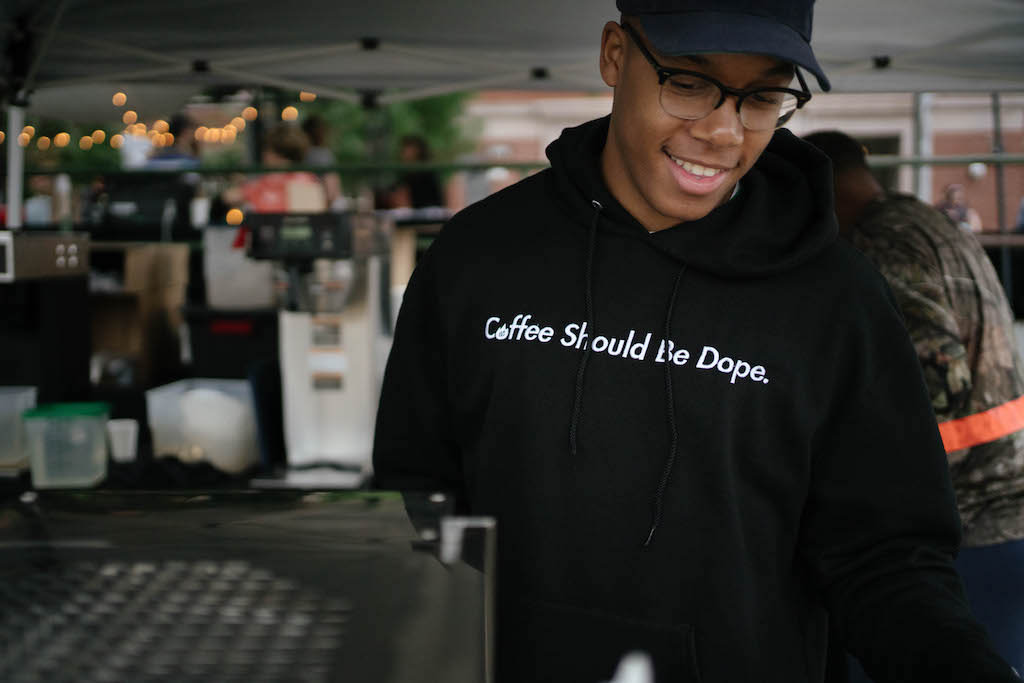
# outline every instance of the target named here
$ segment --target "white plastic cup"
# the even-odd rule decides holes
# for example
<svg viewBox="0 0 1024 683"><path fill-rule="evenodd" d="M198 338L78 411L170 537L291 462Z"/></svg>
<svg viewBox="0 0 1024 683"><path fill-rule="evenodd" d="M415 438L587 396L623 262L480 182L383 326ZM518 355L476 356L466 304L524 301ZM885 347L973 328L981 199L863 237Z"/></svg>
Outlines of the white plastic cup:
<svg viewBox="0 0 1024 683"><path fill-rule="evenodd" d="M136 457L139 425L137 419L112 419L107 421L107 431L110 443L110 452L114 461L123 463L134 461Z"/></svg>

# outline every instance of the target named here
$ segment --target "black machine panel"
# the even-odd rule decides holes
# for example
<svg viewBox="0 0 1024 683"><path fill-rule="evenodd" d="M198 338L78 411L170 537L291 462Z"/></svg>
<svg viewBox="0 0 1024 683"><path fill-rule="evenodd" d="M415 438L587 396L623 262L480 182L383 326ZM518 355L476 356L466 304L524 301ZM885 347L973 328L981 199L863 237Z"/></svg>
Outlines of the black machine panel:
<svg viewBox="0 0 1024 683"><path fill-rule="evenodd" d="M386 245L383 235L383 223L375 214L351 212L329 213L248 214L244 225L250 230L249 257L256 259L274 260L289 263L306 263L316 259L348 259L383 252Z"/></svg>

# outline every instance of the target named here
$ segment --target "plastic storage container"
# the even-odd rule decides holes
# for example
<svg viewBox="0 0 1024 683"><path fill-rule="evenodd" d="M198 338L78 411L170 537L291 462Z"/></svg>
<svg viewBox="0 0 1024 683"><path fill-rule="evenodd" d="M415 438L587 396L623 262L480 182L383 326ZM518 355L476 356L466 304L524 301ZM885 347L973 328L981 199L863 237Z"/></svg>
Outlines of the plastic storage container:
<svg viewBox="0 0 1024 683"><path fill-rule="evenodd" d="M172 455L185 462L205 461L225 472L236 475L258 461L258 442L251 387L247 380L216 379L186 379L146 391L147 414L153 441L153 452L156 457Z"/></svg>
<svg viewBox="0 0 1024 683"><path fill-rule="evenodd" d="M22 423L22 413L36 406L36 388L28 386L1 386L0 391L0 468L17 468L23 466L26 456L24 449L24 435Z"/></svg>
<svg viewBox="0 0 1024 683"><path fill-rule="evenodd" d="M105 478L107 470L106 424L109 414L109 405L105 403L58 403L39 406L24 413L22 419L33 486L37 488L83 488L95 485Z"/></svg>

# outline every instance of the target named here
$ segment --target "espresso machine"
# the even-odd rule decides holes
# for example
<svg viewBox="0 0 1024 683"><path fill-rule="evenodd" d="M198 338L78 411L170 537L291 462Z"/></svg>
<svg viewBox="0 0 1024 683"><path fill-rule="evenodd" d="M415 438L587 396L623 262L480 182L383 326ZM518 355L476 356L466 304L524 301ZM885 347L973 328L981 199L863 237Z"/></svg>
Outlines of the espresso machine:
<svg viewBox="0 0 1024 683"><path fill-rule="evenodd" d="M371 474L371 454L378 399L391 338L391 311L389 262L392 225L389 218L375 212L256 214L247 217L250 258L275 262L275 295L277 301L283 425L287 465L284 485L307 486L359 487Z"/></svg>

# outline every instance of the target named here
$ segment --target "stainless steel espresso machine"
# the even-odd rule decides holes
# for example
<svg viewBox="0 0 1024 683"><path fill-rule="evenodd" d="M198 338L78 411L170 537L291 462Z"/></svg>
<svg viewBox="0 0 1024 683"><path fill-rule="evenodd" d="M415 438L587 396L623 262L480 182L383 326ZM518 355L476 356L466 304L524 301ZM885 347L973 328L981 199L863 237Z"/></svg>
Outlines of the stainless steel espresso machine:
<svg viewBox="0 0 1024 683"><path fill-rule="evenodd" d="M370 475L372 442L378 398L391 337L391 311L389 261L392 225L388 217L368 212L263 214L247 216L250 258L275 261L284 434L288 468L286 485L357 487Z"/></svg>

